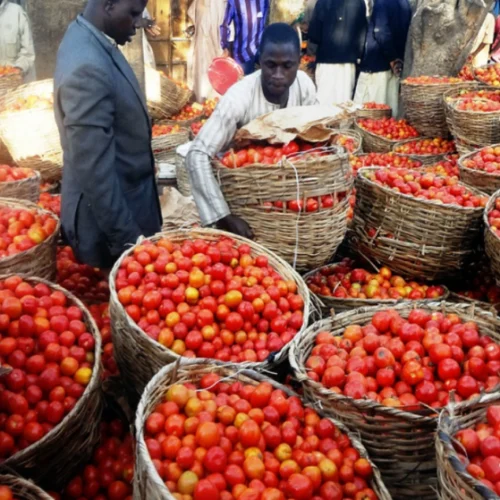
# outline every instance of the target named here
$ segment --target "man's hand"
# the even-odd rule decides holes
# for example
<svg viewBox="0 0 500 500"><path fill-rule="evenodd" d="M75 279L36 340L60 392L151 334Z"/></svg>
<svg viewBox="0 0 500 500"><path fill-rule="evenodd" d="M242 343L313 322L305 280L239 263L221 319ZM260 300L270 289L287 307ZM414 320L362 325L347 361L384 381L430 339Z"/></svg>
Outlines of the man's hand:
<svg viewBox="0 0 500 500"><path fill-rule="evenodd" d="M246 221L237 216L230 214L216 223L218 228L249 239L254 239L254 235L252 230Z"/></svg>
<svg viewBox="0 0 500 500"><path fill-rule="evenodd" d="M222 57L226 58L230 57L230 54L228 49L224 49L222 55Z"/></svg>
<svg viewBox="0 0 500 500"><path fill-rule="evenodd" d="M146 28L146 32L150 37L154 38L160 35L161 33L161 28L156 24L156 20L151 20L151 21Z"/></svg>
<svg viewBox="0 0 500 500"><path fill-rule="evenodd" d="M400 77L403 69L403 61L399 59L395 60L390 63L391 69L394 75L398 77Z"/></svg>

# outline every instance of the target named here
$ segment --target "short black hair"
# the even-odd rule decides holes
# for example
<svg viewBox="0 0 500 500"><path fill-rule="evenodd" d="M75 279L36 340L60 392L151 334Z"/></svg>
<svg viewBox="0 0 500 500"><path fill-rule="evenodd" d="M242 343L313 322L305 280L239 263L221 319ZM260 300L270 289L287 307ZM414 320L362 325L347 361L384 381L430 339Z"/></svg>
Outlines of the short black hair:
<svg viewBox="0 0 500 500"><path fill-rule="evenodd" d="M264 52L265 46L270 43L275 44L289 44L293 45L299 56L301 50L299 37L296 31L289 25L285 23L275 23L270 25L264 30L258 51L260 55Z"/></svg>

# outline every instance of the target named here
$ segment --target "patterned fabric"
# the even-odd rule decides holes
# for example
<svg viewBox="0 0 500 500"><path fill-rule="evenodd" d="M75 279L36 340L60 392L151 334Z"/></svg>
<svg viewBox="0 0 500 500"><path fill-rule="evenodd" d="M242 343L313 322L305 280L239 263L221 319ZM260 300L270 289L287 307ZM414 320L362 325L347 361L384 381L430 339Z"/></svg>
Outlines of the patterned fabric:
<svg viewBox="0 0 500 500"><path fill-rule="evenodd" d="M210 225L227 216L230 212L211 167L211 161L219 152L227 150L237 130L256 118L280 108L279 105L268 102L263 94L261 82L261 71L257 71L231 87L222 98L211 117L204 126L194 141L187 156L186 164L190 177L193 196L199 212L201 221L204 226ZM317 105L316 90L311 79L304 72L299 71L296 79L289 91L288 107Z"/></svg>

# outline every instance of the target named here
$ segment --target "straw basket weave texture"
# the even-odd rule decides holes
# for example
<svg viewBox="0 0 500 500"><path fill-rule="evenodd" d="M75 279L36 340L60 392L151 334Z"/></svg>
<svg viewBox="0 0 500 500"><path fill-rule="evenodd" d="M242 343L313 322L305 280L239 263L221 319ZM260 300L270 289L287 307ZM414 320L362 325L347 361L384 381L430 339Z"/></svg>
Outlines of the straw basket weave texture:
<svg viewBox="0 0 500 500"><path fill-rule="evenodd" d="M379 153L386 153L391 152L394 146L399 141L391 140L387 139L378 135L372 133L364 129L356 122L354 125L354 129L362 136L363 140L363 148L366 153L370 153L372 152Z"/></svg>
<svg viewBox="0 0 500 500"><path fill-rule="evenodd" d="M457 152L460 156L464 156L479 149L489 146L489 144L484 144L480 145L468 142L463 140L464 139L455 138L455 147L456 145Z"/></svg>
<svg viewBox="0 0 500 500"><path fill-rule="evenodd" d="M12 470L23 476L31 478L37 482L52 489L62 488L73 476L82 464L86 463L91 456L100 436L99 425L95 425L100 421L103 405L101 386L101 376L102 372L101 359L101 339L99 330L92 316L80 300L63 288L44 280L23 276L23 279L34 286L39 283L45 283L51 290L63 293L68 298L68 303L79 308L83 314L82 320L95 341L94 362L92 377L83 394L71 412L51 431L39 441L20 451L0 464L0 472ZM1 280L9 276L0 276Z"/></svg>
<svg viewBox="0 0 500 500"><path fill-rule="evenodd" d="M367 109L363 108L356 111L356 119L373 119L392 118L392 108L386 109Z"/></svg>
<svg viewBox="0 0 500 500"><path fill-rule="evenodd" d="M449 290L443 286L444 294L437 299L423 299L419 300L399 299L370 299L348 298L339 298L331 296L327 296L314 293L311 289L311 293L318 299L320 307L324 317L330 316L333 309L334 314L338 314L347 311L363 307L380 306L392 307L397 304L403 303L410 304L424 304L434 302L437 300L443 301L447 299L450 294ZM303 276L307 286L308 279L321 270L328 268L332 268L338 265L338 263L333 263L310 272Z"/></svg>
<svg viewBox="0 0 500 500"><path fill-rule="evenodd" d="M37 108L13 111L3 110L0 115L0 136L16 164L21 167L31 168L40 172L44 181L56 181L61 180L63 160L59 134L56 123L52 106L45 108ZM24 85L8 93L3 100L3 105L8 108L13 105L20 99L36 96L46 98L51 98L53 90L53 80L45 80Z"/></svg>
<svg viewBox="0 0 500 500"><path fill-rule="evenodd" d="M191 196L192 193L190 181L189 174L186 167L185 157L177 153L176 152L175 159L176 171L177 187L178 191L184 196Z"/></svg>
<svg viewBox="0 0 500 500"><path fill-rule="evenodd" d="M44 241L36 246L24 252L0 259L0 274L10 274L8 273L22 274L50 280L55 278L56 268L56 260L57 244L59 236L60 224L59 219L52 212L42 209L37 205L26 200L22 200L7 198L0 198L0 206L6 206L15 209L21 209L34 210L46 214L57 220L57 227L53 234Z"/></svg>
<svg viewBox="0 0 500 500"><path fill-rule="evenodd" d="M148 110L151 117L155 120L163 120L177 113L189 102L193 95L191 90L183 88L175 82L164 75L160 72L146 66L146 94Z"/></svg>
<svg viewBox="0 0 500 500"><path fill-rule="evenodd" d="M492 195L485 209L483 218L485 227L485 234L484 238L486 255L489 257L492 271L497 283L500 284L500 238L494 233L489 224L488 217L489 212L494 209L496 201L500 196L500 191L498 191Z"/></svg>
<svg viewBox="0 0 500 500"><path fill-rule="evenodd" d="M0 475L0 486L9 486L15 498L19 500L52 500L52 497L50 496L40 488L30 481L24 479L13 475Z"/></svg>
<svg viewBox="0 0 500 500"><path fill-rule="evenodd" d="M20 71L17 73L0 76L0 96L8 92L13 90L23 84L23 77Z"/></svg>
<svg viewBox="0 0 500 500"><path fill-rule="evenodd" d="M424 165L432 165L441 161L445 159L448 153L436 154L435 155L431 154L423 155L401 152L396 151L401 147L405 147L404 146L410 143L418 143L426 138L419 138L417 139L410 139L396 143L393 147L393 151L396 155L409 157L414 160L419 161Z"/></svg>
<svg viewBox="0 0 500 500"><path fill-rule="evenodd" d="M10 198L31 201L37 203L40 195L40 189L41 177L39 171L30 171L30 176L22 180L7 182L0 182L0 198Z"/></svg>
<svg viewBox="0 0 500 500"><path fill-rule="evenodd" d="M477 307L496 314L500 311L500 303L493 303L477 300L463 295L459 293L451 292L450 290L448 298L449 302L474 304Z"/></svg>
<svg viewBox="0 0 500 500"><path fill-rule="evenodd" d="M421 135L436 137L447 137L449 134L443 103L443 95L451 89L474 88L475 82L444 83L432 84L416 84L403 81L401 84L401 96L404 106L407 119L418 131Z"/></svg>
<svg viewBox="0 0 500 500"><path fill-rule="evenodd" d="M485 397L485 401L471 411L465 412L457 411L453 404L440 415L435 441L439 486L439 500L474 500L497 499L497 495L483 484L471 476L466 470L466 466L461 462L453 445L454 437L460 430L472 428L477 424L486 422L486 414L488 406L500 403L500 395L496 393Z"/></svg>
<svg viewBox="0 0 500 500"><path fill-rule="evenodd" d="M110 276L110 310L113 340L115 347L115 357L119 366L125 385L139 396L152 376L165 365L177 360L180 356L148 337L128 315L118 299L115 283L117 273L124 258L133 252L133 248L123 254L114 267ZM291 280L297 282L298 292L304 300L304 318L309 318L310 300L310 294L302 278L288 264L265 248L253 242L226 232L207 229L191 229L168 232L153 237L150 241L156 241L162 238L166 238L173 242L180 242L190 239L202 239L208 241L217 241L222 237L228 237L232 239L238 244L248 244L251 249L251 255L264 255L268 257L269 263L285 280ZM273 360L260 363L245 363L244 366L259 369L267 367L273 364L277 364L286 359L288 352L288 344L278 353L274 355ZM300 335L305 328L306 324L296 335Z"/></svg>
<svg viewBox="0 0 500 500"><path fill-rule="evenodd" d="M136 472L134 480L134 491L137 491L137 498L152 500L173 500L174 498L159 475L149 455L144 436L144 426L147 419L158 404L162 402L169 387L175 384L190 383L198 384L200 380L205 374L217 373L221 378L255 386L262 382L269 382L274 389L281 390L288 396L298 396L294 392L271 379L251 370L237 371L236 367L225 366L219 363L207 363L204 359L174 363L163 368L148 384L143 394L137 411L135 424L137 445L136 450ZM391 500L390 495L382 481L377 467L373 463L374 477L369 485L375 492L379 500ZM370 459L363 445L356 434L352 433L340 422L329 418L339 429L350 438L352 445L359 453L361 457Z"/></svg>
<svg viewBox="0 0 500 500"><path fill-rule="evenodd" d="M455 100L459 99L463 96L469 92L473 92L481 90L485 92L491 92L483 86L477 83L466 88L461 87L459 88L453 88L447 91L443 95L443 102L445 115L448 129L454 135L453 123L451 118L451 114L452 106Z"/></svg>
<svg viewBox="0 0 500 500"><path fill-rule="evenodd" d="M451 277L455 274L460 273L463 266L472 255L482 229L481 220L483 209L440 204L425 200L418 199L379 185L363 176L374 168L359 169L356 181L356 203L352 225L361 252L369 258L388 266L393 272L406 276L433 281ZM472 188L467 188L475 194L482 194ZM370 237L369 232L374 230L375 234Z"/></svg>
<svg viewBox="0 0 500 500"><path fill-rule="evenodd" d="M353 399L334 392L309 378L306 371L305 364L315 344L316 337L319 332L328 331L337 336L342 335L346 327L353 324L362 325L369 323L376 312L388 310L386 305L378 307L368 307L346 312L332 318L322 320L310 326L302 336L293 340L289 353L289 360L297 380L302 383L305 397L323 409L327 415L331 415L343 422L351 429L359 434L372 459L379 468L383 478L394 499L435 499L437 482L434 439L437 423L437 416L434 409L426 408L411 412L383 405L368 399ZM443 302L436 302L428 304L400 304L393 307L402 317L407 317L413 309L419 307L429 311L457 314L463 321L475 321L479 326L481 335L488 335L496 341L500 341L498 317L469 305ZM481 398L461 403L460 408L475 408Z"/></svg>
<svg viewBox="0 0 500 500"><path fill-rule="evenodd" d="M167 134L158 136L152 138L152 147L155 160L158 163L164 163L174 162L176 155L176 148L189 141L189 129L181 128L177 133ZM159 123L163 125L163 122Z"/></svg>
<svg viewBox="0 0 500 500"><path fill-rule="evenodd" d="M460 180L464 183L482 191L490 195L500 189L500 174L495 174L472 168L466 166L466 162L478 153L480 151L476 151L466 154L460 158L458 163L460 174ZM500 145L498 144L490 147L500 147Z"/></svg>
<svg viewBox="0 0 500 500"><path fill-rule="evenodd" d="M333 134L330 140L330 144L340 146L345 148L341 143L342 138L345 137L354 141L354 147L353 151L346 151L350 154L357 155L363 153L363 139L362 135L358 132L354 130L347 130L333 129Z"/></svg>

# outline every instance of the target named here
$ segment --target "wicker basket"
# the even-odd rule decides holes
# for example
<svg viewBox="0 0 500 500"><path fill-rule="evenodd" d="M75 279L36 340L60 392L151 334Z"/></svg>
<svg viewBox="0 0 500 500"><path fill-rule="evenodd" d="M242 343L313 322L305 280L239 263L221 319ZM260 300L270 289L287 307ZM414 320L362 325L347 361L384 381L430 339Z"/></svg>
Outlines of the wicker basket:
<svg viewBox="0 0 500 500"><path fill-rule="evenodd" d="M11 91L22 85L23 81L23 77L21 72L0 76L0 95L3 95L10 91Z"/></svg>
<svg viewBox="0 0 500 500"><path fill-rule="evenodd" d="M40 187L40 192L43 193L57 194L60 193L60 184L58 183L54 183L52 184L47 184Z"/></svg>
<svg viewBox="0 0 500 500"><path fill-rule="evenodd" d="M433 409L424 409L412 412L385 406L369 399L357 400L330 391L321 384L310 379L306 373L305 364L314 345L317 334L322 331L329 331L336 335L341 335L346 327L353 324L362 325L370 321L375 312L387 310L387 306L362 308L340 314L334 318L324 319L310 326L302 336L293 340L289 353L290 363L298 381L302 383L305 396L309 400L318 404L328 415L332 415L343 422L351 429L359 434L371 457L380 470L383 478L394 499L423 499L435 500L437 481L434 440L438 417ZM463 320L477 322L483 335L488 335L500 341L498 317L469 305L438 302L425 305L424 309L456 314ZM418 304L402 304L392 307L406 318L413 309L422 306ZM474 408L478 403L476 399L461 404L460 407Z"/></svg>
<svg viewBox="0 0 500 500"><path fill-rule="evenodd" d="M21 180L8 182L0 182L0 198L10 198L22 200L26 200L37 203L40 195L40 189L41 177L39 171L30 171L31 176Z"/></svg>
<svg viewBox="0 0 500 500"><path fill-rule="evenodd" d="M466 88L461 87L456 89L454 88L445 92L443 95L443 102L445 115L448 128L453 135L455 135L453 127L453 123L451 117L451 112L452 106L454 101L460 98L468 92L484 89L484 87L478 83Z"/></svg>
<svg viewBox="0 0 500 500"><path fill-rule="evenodd" d="M472 82L446 83L430 84L415 84L404 81L401 84L401 95L407 119L422 135L434 137L448 137L449 133L445 112L443 105L443 95L448 91L452 89L473 88L476 84Z"/></svg>
<svg viewBox="0 0 500 500"><path fill-rule="evenodd" d="M363 148L366 153L372 153L370 152L381 153L386 153L391 152L393 148L397 143L399 141L390 140L372 133L360 127L357 122L354 125L354 129L362 136L363 140Z"/></svg>
<svg viewBox="0 0 500 500"><path fill-rule="evenodd" d="M482 208L469 208L439 204L402 194L387 187L381 186L364 177L363 173L376 169L370 168L359 170L356 180L356 203L353 221L353 226L359 250L369 258L388 266L393 272L420 280L441 281L459 274L463 266L472 255L482 229L481 224ZM372 230L377 231L372 238L367 232ZM467 188L476 194L482 194L471 188Z"/></svg>
<svg viewBox="0 0 500 500"><path fill-rule="evenodd" d="M60 180L62 175L63 158L59 134L52 107L43 109L31 109L16 111L3 111L0 115L0 135L14 161L18 166L40 171L43 180L48 182ZM10 92L4 99L3 104L8 107L19 99L33 95L44 96L52 95L53 87L53 80L44 80L24 85Z"/></svg>
<svg viewBox="0 0 500 500"><path fill-rule="evenodd" d="M59 236L60 222L56 215L49 211L42 209L37 205L29 201L6 198L0 198L0 206L6 206L16 209L23 209L36 210L45 214L50 214L50 216L57 220L57 227L53 234L44 241L36 246L24 252L0 259L0 274L11 274L9 273L21 274L51 280L55 278L56 270L56 260L57 244Z"/></svg>
<svg viewBox="0 0 500 500"><path fill-rule="evenodd" d="M362 135L358 132L354 130L347 130L333 129L333 134L330 140L330 145L343 146L337 142L338 135L347 137L354 140L355 145L353 151L346 151L350 154L354 155L358 155L363 153L363 139Z"/></svg>
<svg viewBox="0 0 500 500"><path fill-rule="evenodd" d="M493 303L477 300L463 295L455 292L450 291L447 299L449 302L474 304L477 307L490 312L496 314L500 312L500 303Z"/></svg>
<svg viewBox="0 0 500 500"><path fill-rule="evenodd" d="M202 115L200 115L187 120L163 120L162 123L164 124L174 126L172 125L177 125L184 129L188 129L190 132L190 126L194 123L201 121L205 117Z"/></svg>
<svg viewBox="0 0 500 500"><path fill-rule="evenodd" d="M52 497L45 492L40 488L30 481L24 479L13 475L0 475L0 486L9 486L15 498L19 500L53 500Z"/></svg>
<svg viewBox="0 0 500 500"><path fill-rule="evenodd" d="M392 118L392 108L386 109L365 109L364 108L356 110L356 119L373 119Z"/></svg>
<svg viewBox="0 0 500 500"><path fill-rule="evenodd" d="M430 154L426 155L422 155L406 153L399 153L395 150L400 146L413 142L417 142L426 139L424 138L420 138L418 139L410 139L396 143L393 147L393 151L396 155L409 157L414 160L419 161L424 165L432 165L441 161L445 159L448 153L436 154L437 155Z"/></svg>
<svg viewBox="0 0 500 500"><path fill-rule="evenodd" d="M189 141L189 129L181 128L178 133L172 134L168 134L155 137L152 138L152 145L155 161L158 163L170 163L174 162L176 155L176 148L181 145ZM160 123L164 125L164 122Z"/></svg>
<svg viewBox="0 0 500 500"><path fill-rule="evenodd" d="M123 254L114 266L110 276L110 312L112 323L113 340L115 347L115 357L119 366L125 385L132 390L139 396L152 376L164 366L180 358L177 354L149 338L126 313L118 299L115 283L116 276L122 261L125 257L133 252L134 247ZM296 282L298 287L298 293L303 297L305 305L304 312L305 324L309 316L310 300L310 294L302 278L285 262L260 245L240 237L225 232L207 229L193 229L191 230L166 232L151 239L155 241L163 237L175 242L198 238L209 241L216 241L222 237L229 237L238 243L244 243L250 246L252 255L266 255L271 266L287 280L292 280ZM244 365L257 369L280 363L287 357L288 349L288 344L278 353L269 358L273 359L262 363L249 363ZM305 328L306 324L297 334L298 336Z"/></svg>
<svg viewBox="0 0 500 500"><path fill-rule="evenodd" d="M149 113L154 120L163 120L172 116L179 112L191 99L194 96L191 90L182 88L177 83L165 76L160 72L146 66L146 90L147 104Z"/></svg>
<svg viewBox="0 0 500 500"><path fill-rule="evenodd" d="M165 367L149 382L143 394L137 411L135 424L137 445L136 450L136 472L134 484L134 490L138 492L137 498L142 498L150 500L174 500L173 496L166 487L153 464L146 445L143 428L147 419L157 405L163 401L166 392L171 385L182 383L198 383L203 376L210 373L217 373L221 378L228 379L255 386L262 382L268 382L276 389L281 390L288 396L298 396L288 388L267 377L247 369L242 373L219 363L208 363L200 360L175 363ZM391 500L389 493L381 480L379 472L376 466L372 464L374 472L374 477L370 485L380 500ZM358 450L361 457L369 459L368 454L356 434L350 432L342 423L330 418L333 423L344 433L348 435L354 448Z"/></svg>
<svg viewBox="0 0 500 500"><path fill-rule="evenodd" d="M500 174L494 174L479 170L469 168L464 165L464 162L473 156L478 153L478 151L474 151L465 155L460 158L458 164L460 172L460 179L463 183L476 188L490 195L500 189ZM498 144L490 147L500 147L500 145Z"/></svg>
<svg viewBox="0 0 500 500"><path fill-rule="evenodd" d="M446 409L440 417L436 437L436 455L438 471L439 489L439 499L444 500L473 500L498 499L497 495L480 482L474 478L466 471L466 467L460 460L453 444L455 434L461 430L471 428L477 424L486 421L486 414L488 406L500 403L500 398L498 393L492 395L471 411L465 412L457 411L453 405Z"/></svg>
<svg viewBox="0 0 500 500"><path fill-rule="evenodd" d="M91 315L80 300L66 290L59 286L40 279L22 276L29 284L45 283L51 290L62 292L67 298L69 303L79 308L83 314L83 320L87 327L87 331L94 337L95 343L93 375L82 396L77 402L73 410L51 431L39 441L12 456L0 464L0 471L5 472L12 470L25 477L31 478L37 482L52 489L62 488L78 471L79 467L89 460L100 437L100 430L97 424L100 420L103 406L101 387L101 376L102 372L101 357L101 339L99 331ZM8 276L0 276L1 280Z"/></svg>
<svg viewBox="0 0 500 500"><path fill-rule="evenodd" d="M461 139L455 137L455 143L457 151L460 156L464 156L479 149L489 146L488 144L478 145L479 144L470 143Z"/></svg>
<svg viewBox="0 0 500 500"><path fill-rule="evenodd" d="M484 211L484 215L483 217L485 229L484 238L486 255L490 258L491 270L496 280L497 284L500 284L500 237L497 236L489 226L488 217L489 212L493 209L497 198L500 196L500 191L498 191L492 195Z"/></svg>

